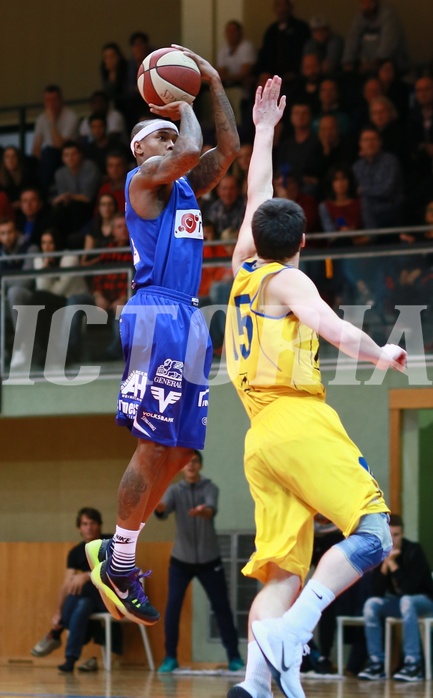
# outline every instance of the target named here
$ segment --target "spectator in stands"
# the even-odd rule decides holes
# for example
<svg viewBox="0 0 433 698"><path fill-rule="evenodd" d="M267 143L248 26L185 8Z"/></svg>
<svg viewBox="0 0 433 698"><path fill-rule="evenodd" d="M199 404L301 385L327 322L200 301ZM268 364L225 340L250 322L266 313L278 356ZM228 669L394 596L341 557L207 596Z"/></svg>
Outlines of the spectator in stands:
<svg viewBox="0 0 433 698"><path fill-rule="evenodd" d="M122 356L118 326L116 321L119 309L127 300L130 285L127 272L123 271L102 273L92 278L91 285L91 293L77 294L70 297L67 302L67 306L82 305L94 305L108 314L108 319L112 332L112 340L104 354L105 359L118 359ZM114 215L112 226L112 240L106 245L114 250L111 252L101 253L98 266L111 265L132 266L132 258L129 248L129 237L124 214L119 212ZM82 332L81 321L82 316L81 312L75 312L70 327L70 339L68 349L68 361L72 362L80 360ZM123 248L128 247L127 251L116 251L116 248ZM66 337L66 326L62 335Z"/></svg>
<svg viewBox="0 0 433 698"><path fill-rule="evenodd" d="M402 123L406 123L406 119L409 106L409 88L407 83L403 82L399 76L392 60L384 60L381 64L378 70L377 75L381 85L383 95L387 97L394 105Z"/></svg>
<svg viewBox="0 0 433 698"><path fill-rule="evenodd" d="M119 141L116 133L112 135L107 133L107 122L103 114L94 113L89 118L90 138L83 143L83 153L85 158L90 160L96 164L101 174L104 176L105 172L107 155L118 146Z"/></svg>
<svg viewBox="0 0 433 698"><path fill-rule="evenodd" d="M127 91L127 62L118 44L114 42L108 42L102 48L102 60L100 66L100 72L102 85L102 89L108 98L123 115L127 109L126 105Z"/></svg>
<svg viewBox="0 0 433 698"><path fill-rule="evenodd" d="M59 592L59 602L52 620L52 627L49 633L36 644L31 652L34 657L42 657L49 654L61 645L61 634L67 627L69 631L65 651L65 662L58 667L60 671L67 673L72 672L75 664L81 654L83 645L89 641L94 631L94 622L88 620L94 612L105 612L106 610L98 592L90 581L90 570L86 557L84 547L86 543L96 539L109 537L101 533L102 521L100 512L90 507L83 507L77 514L76 524L83 541L70 550L67 559L67 567L65 577ZM94 658L77 668L82 671L97 671L97 663ZM121 637L117 634L115 652L121 654Z"/></svg>
<svg viewBox="0 0 433 698"><path fill-rule="evenodd" d="M101 174L96 164L89 160L84 158L82 148L76 141L66 141L62 148L62 156L63 166L55 172L55 194L52 200L53 210L53 223L63 236L65 245L79 250L84 244L84 236L79 232L87 222L91 219L93 208L101 181Z"/></svg>
<svg viewBox="0 0 433 698"><path fill-rule="evenodd" d="M40 243L42 232L50 226L52 216L50 208L44 201L40 191L37 187L32 186L23 188L20 195L19 202L19 208L16 218L18 230L23 234L29 243L39 245Z"/></svg>
<svg viewBox="0 0 433 698"><path fill-rule="evenodd" d="M319 112L314 121L312 127L314 132L318 134L319 123L321 118L326 115L331 115L335 117L338 123L339 131L342 136L348 135L352 129L352 123L347 113L341 108L339 90L337 82L332 79L328 78L321 81L318 95L320 106Z"/></svg>
<svg viewBox="0 0 433 698"><path fill-rule="evenodd" d="M296 202L303 209L306 219L307 247L317 249L321 251L327 248L327 241L322 239L315 239L314 234L321 231L317 199L312 195L304 192L301 187L300 180L291 172L287 166L283 165L277 169L273 180L274 196L281 198L286 198ZM333 294L330 282L326 273L326 265L324 261L320 260L315 261L309 260L305 257L302 263L302 269L314 282L318 287L322 296L332 305L333 299Z"/></svg>
<svg viewBox="0 0 433 698"><path fill-rule="evenodd" d="M16 327L16 314L12 312L13 306L30 305L38 305L43 306L38 315L36 333L34 342L23 341L19 346L15 346L10 366L11 371L17 371L21 368L30 366L33 357L34 363L44 367L51 326L52 315L58 310L66 305L67 298L74 294L87 292L87 285L85 280L82 276L61 274L61 270L71 267L79 267L79 257L66 252L63 256L47 256L61 250L58 236L54 230L47 229L41 236L40 245L41 250L46 256L37 256L32 258L32 268L39 272L52 272L59 269L59 276L41 274L36 276L35 283L35 289L14 285L8 289L7 300L14 327Z"/></svg>
<svg viewBox="0 0 433 698"><path fill-rule="evenodd" d="M384 311L395 317L395 307L401 304L428 305L430 311L433 285L433 253L402 254L389 260L384 260L383 267L383 299ZM426 205L422 224L431 225L432 229L423 232L411 233L405 232L398 235L402 245L408 248L419 243L433 243L433 201Z"/></svg>
<svg viewBox="0 0 433 698"><path fill-rule="evenodd" d="M99 196L95 215L93 221L85 228L85 233L84 250L90 250L106 247L112 240L113 218L118 211L117 202L112 194L103 194ZM84 254L81 259L82 266L91 266L100 262L100 255L88 255Z"/></svg>
<svg viewBox="0 0 433 698"><path fill-rule="evenodd" d="M148 34L140 31L136 31L129 36L129 43L130 51L131 55L127 64L127 105L128 125L131 130L133 125L147 116L151 116L147 105L142 98L138 91L137 84L137 76L138 70L141 64L146 57L153 49L150 43Z"/></svg>
<svg viewBox="0 0 433 698"><path fill-rule="evenodd" d="M124 117L121 112L116 109L112 106L105 92L101 91L94 91L90 97L89 106L90 113L89 117L85 117L80 123L79 132L80 137L87 140L92 140L92 135L90 125L90 117L94 114L98 114L105 117L106 123L106 131L108 136L116 136L119 142L128 143L128 136Z"/></svg>
<svg viewBox="0 0 433 698"><path fill-rule="evenodd" d="M293 131L293 135L286 138L276 147L275 158L276 166L280 168L283 164L288 166L292 175L301 183L302 190L308 193L315 193L315 182L311 182L308 178L315 172L314 159L314 155L317 149L318 139L312 130L312 119L311 110L308 104L296 103L292 105L290 113L290 120Z"/></svg>
<svg viewBox="0 0 433 698"><path fill-rule="evenodd" d="M387 617L402 618L403 638L403 665L393 675L394 680L411 682L423 680L423 658L418 619L424 616L433 616L433 583L431 570L421 545L403 537L403 521L399 515L393 514L390 517L390 527L393 543L391 553L381 565L372 571L372 596L364 604L365 633L369 658L368 666L358 674L358 679L375 680L385 678L384 668L383 623ZM426 657L426 661L431 661L431 657Z"/></svg>
<svg viewBox="0 0 433 698"><path fill-rule="evenodd" d="M0 218L10 218L15 219L15 212L13 207L7 195L4 191L0 191Z"/></svg>
<svg viewBox="0 0 433 698"><path fill-rule="evenodd" d="M98 192L98 197L107 193L113 195L117 202L117 207L120 212L125 211L125 197L124 192L126 179L126 175L128 170L128 160L122 151L116 149L108 154L106 160L106 177Z"/></svg>
<svg viewBox="0 0 433 698"><path fill-rule="evenodd" d="M37 185L36 163L34 159L24 155L20 149L14 146L6 146L1 157L0 168L0 189L3 190L12 206L15 210L19 208L19 203L20 195L24 187L33 186Z"/></svg>
<svg viewBox="0 0 433 698"><path fill-rule="evenodd" d="M321 70L324 75L334 75L339 71L341 64L341 60L344 46L344 42L343 38L332 30L327 19L322 15L317 15L312 17L309 23L311 33L311 37L306 43L304 47L304 55L313 53L317 55L321 63Z"/></svg>
<svg viewBox="0 0 433 698"><path fill-rule="evenodd" d="M66 141L75 140L78 136L79 119L73 110L65 105L61 89L56 85L47 85L44 90L43 96L44 110L36 119L32 154L39 159L39 180L41 185L47 192L53 181L55 171L61 164L62 147Z"/></svg>
<svg viewBox="0 0 433 698"><path fill-rule="evenodd" d="M415 105L410 109L408 117L408 144L412 169L414 174L418 180L428 176L431 181L431 177L433 162L433 77L425 76L419 78L415 83Z"/></svg>
<svg viewBox="0 0 433 698"><path fill-rule="evenodd" d="M232 166L231 171L232 173L237 179L240 184L240 188L243 196L246 196L247 186L247 177L252 154L252 145L249 143L241 143L238 154Z"/></svg>
<svg viewBox="0 0 433 698"><path fill-rule="evenodd" d="M301 75L294 80L292 88L289 91L287 97L288 104L308 104L314 117L319 111L320 107L319 93L322 76L321 64L318 55L314 53L303 54L301 66Z"/></svg>
<svg viewBox="0 0 433 698"><path fill-rule="evenodd" d="M230 227L239 230L245 211L245 198L241 193L238 180L232 175L227 174L221 180L216 189L217 198L209 207L207 214L208 220L214 224L216 231L218 239L224 229Z"/></svg>
<svg viewBox="0 0 433 698"><path fill-rule="evenodd" d="M361 200L362 213L365 229L376 229L397 226L400 222L401 208L403 201L402 174L398 160L393 154L383 152L380 135L374 126L366 126L361 132L359 141L360 149L360 157L352 167L357 181L358 190Z"/></svg>
<svg viewBox="0 0 433 698"><path fill-rule="evenodd" d="M306 41L310 38L310 30L307 23L293 16L293 0L274 0L273 5L276 21L267 28L264 34L261 47L259 51L257 68L259 77L258 82L263 86L267 79L275 75L281 76L283 80L283 93L289 84L298 76L303 52Z"/></svg>
<svg viewBox="0 0 433 698"><path fill-rule="evenodd" d="M408 68L408 60L405 45L405 39L402 25L394 9L380 0L359 0L360 12L354 19L346 39L342 62L344 70L358 70L363 74L377 71L382 61L393 60L398 70L403 71Z"/></svg>
<svg viewBox="0 0 433 698"><path fill-rule="evenodd" d="M31 268L31 260L24 259L16 260L11 260L8 258L17 255L23 255L39 251L35 245L31 245L29 240L26 240L25 236L21 234L17 228L13 218L2 218L0 221L0 275L18 271L22 269L25 270ZM13 283L21 283L24 285L29 285L28 281L18 279Z"/></svg>
<svg viewBox="0 0 433 698"><path fill-rule="evenodd" d="M353 174L349 168L336 164L328 173L325 186L326 198L319 206L319 213L322 227L325 232L335 232L339 234L328 240L328 247L334 247L359 246L368 244L371 239L367 236L361 235L354 237L346 237L343 233L349 231L361 230L363 226L362 221L360 200L356 195L356 188ZM366 291L366 284L363 278L363 260L355 260L355 270L351 259L335 260L328 259L326 271L334 296L334 305L338 307L342 301L354 302L362 292Z"/></svg>
<svg viewBox="0 0 433 698"><path fill-rule="evenodd" d="M327 198L319 204L319 213L322 227L325 232L331 232L335 231L339 233L362 229L361 201L356 195L356 187L353 174L349 168L336 165L328 172L326 187ZM338 234L332 242L338 246L364 244L368 239L367 235L348 238Z"/></svg>
<svg viewBox="0 0 433 698"><path fill-rule="evenodd" d="M370 76L364 81L362 91L362 95L367 105L370 105L371 101L377 97L383 95L382 86L378 78L374 76Z"/></svg>
<svg viewBox="0 0 433 698"><path fill-rule="evenodd" d="M342 137L340 133L338 122L334 115L326 115L321 117L318 126L318 144L315 153L313 157L315 182L318 189L318 198L321 199L325 196L325 179L327 174L331 167L338 165L351 166L357 157L358 154L355 139L351 136Z"/></svg>
<svg viewBox="0 0 433 698"><path fill-rule="evenodd" d="M369 123L370 115L370 105L373 99L383 95L382 90L382 85L376 76L366 77L363 83L357 98L355 97L351 116L354 124L355 132L359 132L363 127Z"/></svg>
<svg viewBox="0 0 433 698"><path fill-rule="evenodd" d="M169 568L168 597L165 619L165 657L158 671L162 673L170 673L178 668L177 649L179 634L180 613L187 588L195 576L199 581L211 603L218 626L223 644L227 653L229 670L234 671L242 669L244 665L239 653L238 638L230 605L228 591L214 524L214 518L217 512L218 488L207 478L202 478L200 474L203 459L201 452L194 450L191 460L182 470L183 480L169 487L160 503L155 507L155 514L158 518L165 519L174 511L176 520L176 530L174 546Z"/></svg>
<svg viewBox="0 0 433 698"><path fill-rule="evenodd" d="M225 26L225 42L218 51L217 58L217 69L226 93L232 105L238 126L246 126L246 121L251 122L251 92L254 81L254 72L257 55L252 42L244 38L242 24L236 20L230 20Z"/></svg>
<svg viewBox="0 0 433 698"><path fill-rule="evenodd" d="M31 279L22 279L17 272L21 271L29 271L32 267L32 260L31 255L39 251L38 247L29 243L25 238L17 229L13 218L2 218L0 221L0 277L4 275L11 275L10 279L4 280L3 289L6 295L11 288L17 286L25 288L32 289L34 284ZM9 312L7 304L5 322L7 323L6 330L7 350L9 350L11 343L11 333L9 329L12 319ZM9 259L16 255L29 255L20 259Z"/></svg>
<svg viewBox="0 0 433 698"><path fill-rule="evenodd" d="M369 106L370 117L370 121L377 129L382 141L383 150L394 154L399 160L401 164L405 156L405 147L404 134L399 120L397 111L393 103L386 96L379 96L372 99Z"/></svg>
<svg viewBox="0 0 433 698"><path fill-rule="evenodd" d="M302 207L306 218L306 233L316 233L320 231L320 222L318 212L318 205L315 197L302 191L300 181L288 166L282 165L276 172L273 180L274 194L277 197L289 199L294 201Z"/></svg>

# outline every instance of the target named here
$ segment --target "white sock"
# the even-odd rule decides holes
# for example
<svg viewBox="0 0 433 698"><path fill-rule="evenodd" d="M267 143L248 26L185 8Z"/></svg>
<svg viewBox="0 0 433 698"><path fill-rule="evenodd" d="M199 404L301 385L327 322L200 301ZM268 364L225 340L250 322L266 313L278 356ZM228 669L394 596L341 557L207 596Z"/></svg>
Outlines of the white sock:
<svg viewBox="0 0 433 698"><path fill-rule="evenodd" d="M116 531L113 537L113 554L110 560L110 569L113 574L124 574L135 568L135 555L137 542L140 530L132 531L116 526Z"/></svg>
<svg viewBox="0 0 433 698"><path fill-rule="evenodd" d="M263 655L256 641L248 642L246 671L245 680L239 684L244 689L254 698L271 698L272 694L271 689L271 675Z"/></svg>
<svg viewBox="0 0 433 698"><path fill-rule="evenodd" d="M334 593L315 579L311 579L307 584L293 605L283 616L283 620L299 633L301 634L303 642L307 642L310 638L312 633L318 622L324 609L335 599Z"/></svg>

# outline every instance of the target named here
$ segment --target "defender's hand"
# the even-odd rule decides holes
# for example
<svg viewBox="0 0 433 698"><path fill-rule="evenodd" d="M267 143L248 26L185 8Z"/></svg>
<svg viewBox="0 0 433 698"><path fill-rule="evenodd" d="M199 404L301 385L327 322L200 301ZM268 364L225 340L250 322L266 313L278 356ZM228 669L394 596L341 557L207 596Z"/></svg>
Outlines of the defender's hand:
<svg viewBox="0 0 433 698"><path fill-rule="evenodd" d="M265 86L257 88L253 110L253 121L257 129L262 125L274 127L280 120L284 111L286 103L286 98L284 94L280 99L280 93L282 81L279 76L275 76L267 80Z"/></svg>
<svg viewBox="0 0 433 698"><path fill-rule="evenodd" d="M386 370L390 367L401 372L404 372L407 364L407 352L397 345L387 344L382 349L381 355L376 365L380 370Z"/></svg>

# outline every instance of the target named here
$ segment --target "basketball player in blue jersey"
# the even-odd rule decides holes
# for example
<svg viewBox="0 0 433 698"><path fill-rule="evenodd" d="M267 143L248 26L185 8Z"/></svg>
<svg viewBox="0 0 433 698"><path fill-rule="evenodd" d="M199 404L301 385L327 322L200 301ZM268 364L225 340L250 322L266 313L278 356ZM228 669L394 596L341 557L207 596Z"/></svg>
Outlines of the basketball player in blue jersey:
<svg viewBox="0 0 433 698"><path fill-rule="evenodd" d="M150 105L151 110L158 118L138 123L132 130L130 146L138 165L127 176L125 191L127 221L135 269L134 286L136 293L124 307L120 320L120 331L126 364L118 400L117 423L128 427L138 440L137 447L120 483L116 532L111 542L94 541L87 549L93 581L100 591L108 609L116 617L123 615L142 624L153 624L160 616L144 594L135 560L136 542L141 529L161 499L172 478L191 460L194 450L204 447L208 400L208 379L212 353L207 327L198 308L197 295L201 276L203 237L201 213L196 199L214 187L226 172L238 152L239 140L234 116L217 72L208 62L187 49L183 49L199 66L203 80L209 85L214 111L217 146L201 156L202 142L201 128L191 105L179 101L162 107ZM180 121L179 129L171 121Z"/></svg>
<svg viewBox="0 0 433 698"><path fill-rule="evenodd" d="M335 411L326 404L318 358L319 334L351 357L369 361L381 369L405 370L406 352L396 345L378 346L367 334L338 317L320 296L313 282L299 270L299 253L304 244L305 216L300 206L286 199L272 199L272 147L275 127L284 112L285 98L279 99L281 79L276 76L257 91L253 114L256 132L248 179L247 208L233 256L234 281L227 312L226 345L228 372L252 422L245 441L245 472L255 504L256 537L255 551L242 572L265 583L251 606L249 621L249 640L245 681L229 689L228 698L271 698L271 674L287 698L304 698L300 678L300 668L303 652L321 615L334 598L389 555L392 545L388 522L388 509L381 491L358 447L350 440ZM299 595L310 565L313 537L313 516L319 511L343 532L345 539L324 553L313 575Z"/></svg>

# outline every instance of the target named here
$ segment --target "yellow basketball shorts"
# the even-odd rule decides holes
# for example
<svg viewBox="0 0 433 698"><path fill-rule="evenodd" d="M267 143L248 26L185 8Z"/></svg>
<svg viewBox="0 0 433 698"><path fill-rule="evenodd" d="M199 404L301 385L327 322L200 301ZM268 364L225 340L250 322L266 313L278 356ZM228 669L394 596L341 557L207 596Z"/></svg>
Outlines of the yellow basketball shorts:
<svg viewBox="0 0 433 698"><path fill-rule="evenodd" d="M254 577L265 583L268 579L268 564L273 563L283 569L299 576L303 582L310 567L313 541L313 518L317 512L328 518L347 536L355 530L361 517L366 513L389 512L381 491L360 451L347 434L336 412L322 400L312 396L281 397L262 410L253 420L245 440L245 472L255 504L256 550L242 571L247 576Z"/></svg>

